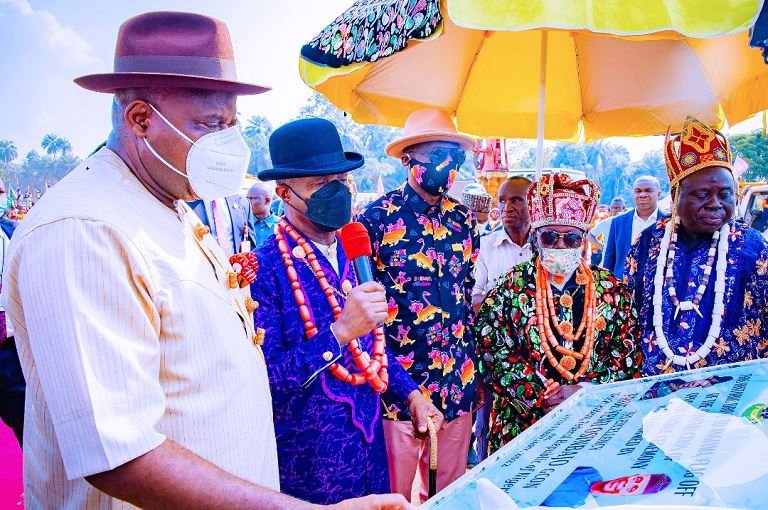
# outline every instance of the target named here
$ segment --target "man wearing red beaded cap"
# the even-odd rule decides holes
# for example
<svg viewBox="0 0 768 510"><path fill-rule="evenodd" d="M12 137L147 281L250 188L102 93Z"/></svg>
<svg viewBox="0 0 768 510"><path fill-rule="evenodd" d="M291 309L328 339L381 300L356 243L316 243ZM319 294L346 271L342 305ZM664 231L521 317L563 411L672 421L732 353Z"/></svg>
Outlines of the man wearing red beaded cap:
<svg viewBox="0 0 768 510"><path fill-rule="evenodd" d="M252 298L261 304L255 314L255 325L265 331L263 349L269 370L282 492L319 504L335 503L343 499L390 491L380 403L382 393L408 407L416 434L427 432L426 417L431 416L439 427L443 416L419 391L416 385L387 349L381 324L389 316L383 285L370 281L359 285L350 259L356 256L351 250L367 249L366 260L370 253L370 241L362 224L347 225L351 219L350 172L364 165L362 155L344 151L336 127L328 120L313 118L295 120L275 130L268 141L273 168L258 173L261 180L276 180L276 192L285 204L285 215L276 226L274 234L256 251L260 266L257 280L252 286ZM348 237L337 237L337 229L357 226L365 239L354 236L358 243L347 244Z"/></svg>
<svg viewBox="0 0 768 510"><path fill-rule="evenodd" d="M605 383L639 376L640 347L635 345L635 318L626 289L609 271L590 265L581 257L585 236L599 199L600 189L592 180L573 181L565 174L552 174L530 185L528 197L532 233L537 252L532 260L518 265L511 269L488 294L480 309L476 326L480 371L494 395L489 436L490 452L497 450L587 383Z"/></svg>
<svg viewBox="0 0 768 510"><path fill-rule="evenodd" d="M768 356L768 245L759 233L733 217L737 199L737 186L732 171L733 157L725 135L689 116L679 135L671 137L668 132L665 144L665 158L672 191L673 215L643 232L630 251L627 261L625 277L634 299L634 306L639 314L644 354L643 374L650 375L759 358Z"/></svg>

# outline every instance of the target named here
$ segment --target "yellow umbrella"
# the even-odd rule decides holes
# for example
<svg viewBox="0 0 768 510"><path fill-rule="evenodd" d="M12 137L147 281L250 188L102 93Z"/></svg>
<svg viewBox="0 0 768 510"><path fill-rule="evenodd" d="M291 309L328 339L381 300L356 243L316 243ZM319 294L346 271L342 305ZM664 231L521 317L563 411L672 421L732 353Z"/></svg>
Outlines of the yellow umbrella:
<svg viewBox="0 0 768 510"><path fill-rule="evenodd" d="M757 16L762 0L510 0L359 0L304 48L300 62L301 79L359 122L402 126L410 112L423 107L441 107L454 115L459 131L482 137L532 138L571 141L591 141L610 136L655 135L680 125L688 114L715 126L736 123L768 108L768 70L758 50L749 48L747 31Z"/></svg>

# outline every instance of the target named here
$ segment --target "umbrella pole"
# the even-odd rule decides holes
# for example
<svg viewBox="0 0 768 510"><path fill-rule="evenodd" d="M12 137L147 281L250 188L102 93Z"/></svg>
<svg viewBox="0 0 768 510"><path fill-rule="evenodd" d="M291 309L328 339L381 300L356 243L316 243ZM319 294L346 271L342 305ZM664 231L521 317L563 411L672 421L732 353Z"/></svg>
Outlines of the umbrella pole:
<svg viewBox="0 0 768 510"><path fill-rule="evenodd" d="M546 91L546 77L548 34L547 30L541 30L540 70L538 116L537 125L536 171L536 181L540 180L542 175L543 163L544 122L545 101Z"/></svg>

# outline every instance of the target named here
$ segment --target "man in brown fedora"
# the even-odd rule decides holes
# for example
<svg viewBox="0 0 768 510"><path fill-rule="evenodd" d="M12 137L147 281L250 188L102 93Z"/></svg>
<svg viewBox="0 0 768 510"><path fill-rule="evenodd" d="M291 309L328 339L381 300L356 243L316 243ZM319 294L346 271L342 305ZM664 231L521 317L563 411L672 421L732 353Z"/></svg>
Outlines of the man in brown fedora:
<svg viewBox="0 0 768 510"><path fill-rule="evenodd" d="M407 120L403 136L386 147L387 154L398 159L408 170L407 183L373 202L363 212L360 220L366 227L371 237L376 280L386 287L390 313L386 325L387 342L395 357L409 373L426 397L443 413L446 421L438 433L438 454L437 491L446 486L465 472L472 423L471 412L474 408L476 364L472 328L471 293L474 281L473 271L479 248L479 239L472 215L468 208L447 195L466 156L465 151L473 147L474 139L458 133L448 114L438 109L424 109L412 113ZM387 446L391 489L408 497L418 466L421 474L422 500L427 497L426 442L412 433L410 411L384 394L385 413L384 432Z"/></svg>
<svg viewBox="0 0 768 510"><path fill-rule="evenodd" d="M229 196L239 190L250 157L247 147L236 125L236 96L265 92L267 88L237 81L228 30L221 21L194 14L159 12L140 15L125 22L118 35L113 73L84 76L75 81L85 89L113 94L112 131L105 147L94 153L44 196L16 232L7 260L2 302L16 326L15 336L28 389L25 426L25 500L29 508L113 508L129 506L163 508L315 508L279 493L276 449L266 368L251 314L257 305L248 294L247 283L185 201ZM401 496L375 496L339 504L336 508L410 508Z"/></svg>

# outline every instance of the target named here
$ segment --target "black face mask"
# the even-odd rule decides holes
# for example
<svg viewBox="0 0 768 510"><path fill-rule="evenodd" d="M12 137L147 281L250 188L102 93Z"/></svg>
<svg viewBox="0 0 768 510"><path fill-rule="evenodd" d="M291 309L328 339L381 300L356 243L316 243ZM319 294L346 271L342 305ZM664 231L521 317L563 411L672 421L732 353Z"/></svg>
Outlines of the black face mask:
<svg viewBox="0 0 768 510"><path fill-rule="evenodd" d="M307 211L302 213L319 229L326 232L333 232L350 222L352 209L352 196L348 187L337 179L326 184L311 195L308 199L304 199L289 186L292 192L300 198L307 205Z"/></svg>

